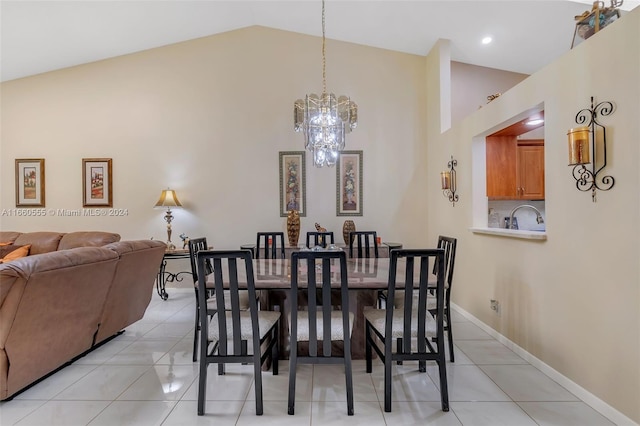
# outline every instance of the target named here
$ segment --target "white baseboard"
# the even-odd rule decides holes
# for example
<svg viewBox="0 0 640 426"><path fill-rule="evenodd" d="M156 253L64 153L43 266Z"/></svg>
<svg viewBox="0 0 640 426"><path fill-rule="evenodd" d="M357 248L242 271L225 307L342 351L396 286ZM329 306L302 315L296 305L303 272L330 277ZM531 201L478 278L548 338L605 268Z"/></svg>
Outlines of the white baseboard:
<svg viewBox="0 0 640 426"><path fill-rule="evenodd" d="M460 314L497 340L506 346L542 372L572 393L601 414L617 425L622 426L639 426L637 423L587 390L560 373L513 342L497 332L497 331L481 321L471 314L453 303L451 303L451 308Z"/></svg>

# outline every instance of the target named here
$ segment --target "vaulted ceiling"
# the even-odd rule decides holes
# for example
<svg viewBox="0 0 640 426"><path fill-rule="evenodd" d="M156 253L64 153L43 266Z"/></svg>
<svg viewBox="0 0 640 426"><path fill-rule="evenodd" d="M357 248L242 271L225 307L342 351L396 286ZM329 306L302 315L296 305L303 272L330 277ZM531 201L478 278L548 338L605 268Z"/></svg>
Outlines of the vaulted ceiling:
<svg viewBox="0 0 640 426"><path fill-rule="evenodd" d="M0 4L1 48L0 79L5 81L205 36L254 25L259 25L317 36L321 36L321 0L310 0L158 1L57 1L1 0ZM591 8L591 1L438 1L326 0L326 34L328 38L426 56L438 38L451 39L452 60L527 74L532 74L569 50L575 27L574 17ZM640 4L640 0L624 0L623 9L630 9ZM484 46L480 39L491 35L493 42Z"/></svg>

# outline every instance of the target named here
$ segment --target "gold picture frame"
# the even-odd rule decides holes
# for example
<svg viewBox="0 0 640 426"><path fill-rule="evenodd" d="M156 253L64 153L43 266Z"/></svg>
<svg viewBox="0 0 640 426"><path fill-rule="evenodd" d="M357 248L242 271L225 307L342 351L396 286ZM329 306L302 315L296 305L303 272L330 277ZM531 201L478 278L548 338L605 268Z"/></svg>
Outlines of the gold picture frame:
<svg viewBox="0 0 640 426"><path fill-rule="evenodd" d="M286 217L289 210L297 210L300 217L306 217L306 174L305 151L281 151L279 154L279 183L280 205L280 217Z"/></svg>
<svg viewBox="0 0 640 426"><path fill-rule="evenodd" d="M357 151L344 151L340 152L336 166L336 216L363 216L363 151L359 150Z"/></svg>
<svg viewBox="0 0 640 426"><path fill-rule="evenodd" d="M45 159L15 159L15 166L16 207L45 207Z"/></svg>
<svg viewBox="0 0 640 426"><path fill-rule="evenodd" d="M83 196L83 207L113 207L112 167L112 158L86 158L82 160Z"/></svg>

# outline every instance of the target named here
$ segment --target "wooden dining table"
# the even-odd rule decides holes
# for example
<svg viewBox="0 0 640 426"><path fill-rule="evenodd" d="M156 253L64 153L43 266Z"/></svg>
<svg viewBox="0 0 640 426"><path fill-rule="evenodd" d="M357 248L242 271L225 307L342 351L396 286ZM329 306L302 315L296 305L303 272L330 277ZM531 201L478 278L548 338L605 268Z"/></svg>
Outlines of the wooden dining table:
<svg viewBox="0 0 640 426"><path fill-rule="evenodd" d="M349 294L349 310L354 313L354 325L351 342L352 354L352 359L364 359L365 352L364 309L377 307L378 290L388 288L390 258L349 258L347 262L347 267ZM253 259L253 267L255 288L260 291L260 303L261 309L280 311L282 315L279 347L283 358L287 358L289 353L289 328L291 276L291 259ZM405 264L404 259L398 259L397 288L404 288ZM340 278L339 265L337 261L331 268L332 278L332 287L340 288ZM299 267L299 286L304 288L307 274L306 262L300 262ZM244 268L238 268L239 274L239 286L246 285L246 277L244 273ZM339 352L343 349L340 343L331 348ZM318 267L318 281L322 272ZM300 354L304 353L304 348L300 348ZM299 300L299 304L304 304L304 300ZM419 276L417 269L414 276Z"/></svg>

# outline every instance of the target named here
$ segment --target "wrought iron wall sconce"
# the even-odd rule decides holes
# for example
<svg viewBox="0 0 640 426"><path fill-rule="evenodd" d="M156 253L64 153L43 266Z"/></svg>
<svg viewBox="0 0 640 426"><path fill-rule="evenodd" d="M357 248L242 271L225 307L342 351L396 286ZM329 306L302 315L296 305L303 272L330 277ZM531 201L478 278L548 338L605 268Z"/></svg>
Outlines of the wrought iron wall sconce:
<svg viewBox="0 0 640 426"><path fill-rule="evenodd" d="M457 180L455 166L457 166L457 161L451 155L451 160L447 163L448 170L442 171L440 175L441 175L441 186L443 191L443 195L448 198L448 199L452 204L455 208L455 204L459 199L458 193L456 195L457 187Z"/></svg>
<svg viewBox="0 0 640 426"><path fill-rule="evenodd" d="M614 109L612 102L606 101L595 104L591 96L591 107L580 110L577 114L575 121L580 127L570 129L568 133L569 166L574 166L572 174L576 182L577 189L581 191L592 191L592 201L596 202L596 190L609 191L614 185L615 181L613 177L609 175L598 176L607 165L607 149L606 128L598 122L598 115L605 116L611 115ZM592 164L588 169L587 164Z"/></svg>

